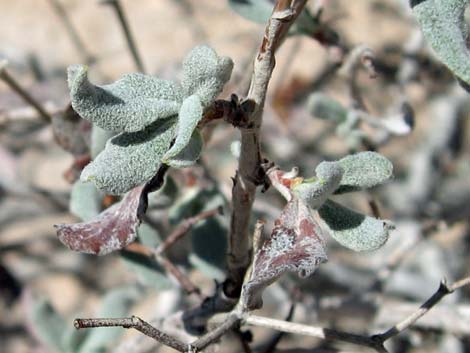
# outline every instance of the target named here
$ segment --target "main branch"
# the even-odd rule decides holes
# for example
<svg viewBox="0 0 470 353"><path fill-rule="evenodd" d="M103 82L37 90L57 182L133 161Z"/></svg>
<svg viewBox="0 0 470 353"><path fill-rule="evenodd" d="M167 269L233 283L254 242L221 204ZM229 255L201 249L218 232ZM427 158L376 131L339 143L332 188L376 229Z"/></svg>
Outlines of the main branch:
<svg viewBox="0 0 470 353"><path fill-rule="evenodd" d="M249 92L247 98L255 102L256 106L250 117L248 127L241 129L241 147L238 170L234 179L232 194L232 200L233 206L230 229L230 246L228 260L228 277L224 287L226 295L230 297L238 297L240 293L244 275L251 260L249 228L256 188L259 184L261 175L260 129L262 124L262 115L268 86L275 64L275 51L280 45L290 27L302 10L307 0L277 0L266 28L262 43L255 59L253 72Z"/></svg>

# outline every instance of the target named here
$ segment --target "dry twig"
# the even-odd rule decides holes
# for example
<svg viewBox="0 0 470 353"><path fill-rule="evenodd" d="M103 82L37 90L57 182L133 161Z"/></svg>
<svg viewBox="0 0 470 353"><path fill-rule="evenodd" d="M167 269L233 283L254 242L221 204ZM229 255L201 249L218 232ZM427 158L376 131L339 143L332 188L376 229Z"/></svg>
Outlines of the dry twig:
<svg viewBox="0 0 470 353"><path fill-rule="evenodd" d="M451 285L447 285L445 281L442 281L437 291L418 309L406 318L386 331L382 333L370 336L360 335L325 328L293 323L285 321L247 314L243 319L243 323L248 325L272 328L280 331L311 336L327 340L343 341L363 346L372 348L381 353L387 352L384 343L391 338L397 335L412 326L417 320L423 316L445 296L466 285L470 285L470 276L456 282Z"/></svg>
<svg viewBox="0 0 470 353"><path fill-rule="evenodd" d="M133 58L135 64L138 71L145 73L145 69L142 61L137 49L135 42L131 33L129 25L122 6L118 0L102 0L101 2L104 4L109 4L113 9L118 17L121 27L126 39L127 44Z"/></svg>
<svg viewBox="0 0 470 353"><path fill-rule="evenodd" d="M25 101L29 104L38 112L41 119L46 122L50 123L52 119L50 114L42 107L42 105L23 88L6 69L7 62L7 60L0 61L0 79L4 82L14 91Z"/></svg>
<svg viewBox="0 0 470 353"><path fill-rule="evenodd" d="M259 133L262 122L262 115L268 86L275 63L274 55L292 24L305 6L306 0L278 0L268 23L262 43L255 60L251 83L247 99L254 101L256 105L254 112L250 116L248 128L241 129L241 147L238 170L235 176L232 194L233 211L231 216L229 252L228 259L228 278L224 287L225 293L230 297L239 297L244 276L251 260L249 226L256 189L260 182L260 172L261 158Z"/></svg>

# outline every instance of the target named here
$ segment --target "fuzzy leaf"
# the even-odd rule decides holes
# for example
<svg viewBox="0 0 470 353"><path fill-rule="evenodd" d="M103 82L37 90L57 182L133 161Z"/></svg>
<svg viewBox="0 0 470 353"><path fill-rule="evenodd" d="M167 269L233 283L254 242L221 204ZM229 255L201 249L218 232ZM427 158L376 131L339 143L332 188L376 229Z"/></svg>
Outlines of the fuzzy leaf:
<svg viewBox="0 0 470 353"><path fill-rule="evenodd" d="M57 352L65 352L62 342L62 335L66 326L65 320L55 310L46 298L36 299L32 306L29 313L29 318L31 322L31 327L33 328L34 332L42 342Z"/></svg>
<svg viewBox="0 0 470 353"><path fill-rule="evenodd" d="M86 223L66 224L55 225L58 237L61 242L72 250L87 253L98 255L105 255L113 251L122 249L135 239L137 228L140 222L137 215L138 208L143 185L130 191L120 202L113 205L101 213L94 219Z"/></svg>
<svg viewBox="0 0 470 353"><path fill-rule="evenodd" d="M330 235L342 245L355 251L369 251L378 249L387 241L390 231L395 228L391 222L374 218L360 213L358 213L330 200L328 200L318 211L320 216L325 222L329 230Z"/></svg>
<svg viewBox="0 0 470 353"><path fill-rule="evenodd" d="M306 181L294 187L294 192L306 203L312 208L316 209L322 205L331 194L333 194L340 184L344 172L339 162L322 162L317 167L315 171L317 176L314 181Z"/></svg>
<svg viewBox="0 0 470 353"><path fill-rule="evenodd" d="M340 186L336 193L341 193L351 191L359 190L363 188L369 188L383 183L392 177L393 173L393 166L389 160L378 153L368 151L350 155L338 161L344 171Z"/></svg>
<svg viewBox="0 0 470 353"><path fill-rule="evenodd" d="M122 194L131 189L143 183L154 176L160 165L160 159L169 148L174 137L176 128L175 120L171 119L162 123L154 124L142 131L134 133L123 133L113 138L108 142L104 151L92 162L84 169L81 175L81 180L86 181L92 181L99 189L104 191L109 194Z"/></svg>
<svg viewBox="0 0 470 353"><path fill-rule="evenodd" d="M326 262L325 243L323 232L317 220L301 199L293 198L286 206L277 220L270 237L255 255L250 281L243 288L248 308L252 309L261 307L261 295L264 288L272 283L287 271L295 272L302 277L310 276L322 262Z"/></svg>
<svg viewBox="0 0 470 353"><path fill-rule="evenodd" d="M98 86L91 83L87 78L88 68L83 65L75 65L68 68L68 81L73 108L79 115L106 130L133 132L141 130L158 119L168 118L177 114L182 101L181 88L173 82L159 79L138 73L124 75L120 80L108 85Z"/></svg>
<svg viewBox="0 0 470 353"><path fill-rule="evenodd" d="M202 137L198 130L194 130L193 134L189 142L183 150L169 160L165 162L167 164L172 167L177 168L183 168L188 167L194 165L199 158L202 150L203 144Z"/></svg>
<svg viewBox="0 0 470 353"><path fill-rule="evenodd" d="M163 162L167 163L171 159L181 153L188 145L193 135L193 132L196 128L203 115L203 110L200 99L197 95L193 95L184 100L179 113L176 139L171 149L163 156ZM175 159L184 161L185 157L196 157L195 159L199 158L200 149L197 151L198 143L199 141L199 147L203 147L202 146L200 137L198 141L194 140L193 145L179 158ZM191 156L191 152L196 152L196 155ZM197 149L195 151L191 151L193 147ZM195 160L191 161L193 165Z"/></svg>
<svg viewBox="0 0 470 353"><path fill-rule="evenodd" d="M463 81L470 85L470 52L467 45L468 29L464 17L465 11L470 2L469 0L428 0L424 1L411 1L413 12L417 18L425 37L435 51L440 60L458 77Z"/></svg>
<svg viewBox="0 0 470 353"><path fill-rule="evenodd" d="M91 133L91 142L90 151L92 159L95 159L104 149L106 145L107 141L116 135L116 133L112 131L105 130L96 125L93 125Z"/></svg>
<svg viewBox="0 0 470 353"><path fill-rule="evenodd" d="M215 98L221 93L224 85L230 78L233 67L233 61L227 57L219 57L213 49L207 46L197 46L190 52L183 62L183 74L182 83L183 91L185 96L198 95L204 108L210 105Z"/></svg>
<svg viewBox="0 0 470 353"><path fill-rule="evenodd" d="M88 221L92 219L100 213L102 206L102 201L104 196L92 183L88 183L80 181L76 181L72 188L69 206L70 212L84 221Z"/></svg>
<svg viewBox="0 0 470 353"><path fill-rule="evenodd" d="M307 107L311 115L321 119L328 120L332 121L336 123L341 123L346 120L348 111L343 105L334 99L324 94L320 93L313 93L308 100Z"/></svg>
<svg viewBox="0 0 470 353"><path fill-rule="evenodd" d="M99 317L123 317L127 315L130 307L138 297L138 291L134 288L130 287L126 288L115 289L106 294L103 299L102 305L97 315ZM90 332L81 346L78 353L101 353L106 351L125 331L121 328L112 328L95 328Z"/></svg>
<svg viewBox="0 0 470 353"><path fill-rule="evenodd" d="M238 14L244 18L257 23L261 24L265 24L269 18L273 10L273 3L268 0L229 0L229 4L232 9Z"/></svg>

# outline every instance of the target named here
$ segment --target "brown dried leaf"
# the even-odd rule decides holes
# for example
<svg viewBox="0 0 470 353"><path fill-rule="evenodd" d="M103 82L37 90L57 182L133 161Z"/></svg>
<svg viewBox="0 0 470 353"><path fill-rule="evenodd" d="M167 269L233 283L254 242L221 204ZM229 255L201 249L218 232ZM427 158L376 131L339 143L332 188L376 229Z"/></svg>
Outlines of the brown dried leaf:
<svg viewBox="0 0 470 353"><path fill-rule="evenodd" d="M289 201L279 217L275 222L275 226L270 237L255 255L250 281L244 287L244 294L248 308L253 309L258 308L262 305L261 297L262 291L286 272L295 272L301 277L310 276L318 267L321 263L327 260L323 231L318 222L304 202L295 196Z"/></svg>
<svg viewBox="0 0 470 353"><path fill-rule="evenodd" d="M98 255L105 255L111 252L122 249L134 240L137 234L136 232L140 222L138 215L138 210L141 194L144 186L140 186L130 190L121 201L108 208L91 221L87 222L72 224L60 224L56 225L58 238L61 242L72 250L87 253Z"/></svg>

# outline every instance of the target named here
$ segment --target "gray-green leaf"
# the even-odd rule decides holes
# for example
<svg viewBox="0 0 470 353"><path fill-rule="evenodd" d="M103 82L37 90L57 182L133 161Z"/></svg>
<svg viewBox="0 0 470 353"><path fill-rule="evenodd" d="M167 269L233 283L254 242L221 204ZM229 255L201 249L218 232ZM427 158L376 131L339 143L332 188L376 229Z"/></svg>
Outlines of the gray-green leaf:
<svg viewBox="0 0 470 353"><path fill-rule="evenodd" d="M313 93L308 100L307 107L310 113L314 116L318 118L326 120L330 120L337 123L341 123L345 121L348 113L347 109L340 103L334 99L324 94L320 93Z"/></svg>
<svg viewBox="0 0 470 353"><path fill-rule="evenodd" d="M82 181L92 181L99 189L104 191L109 194L122 194L134 187L139 185L148 180L155 174L161 164L160 160L169 148L174 137L176 128L175 119L169 119L168 121L155 123L144 130L134 133L123 133L113 138L108 142L104 151L82 171L81 178Z"/></svg>
<svg viewBox="0 0 470 353"><path fill-rule="evenodd" d="M343 176L344 171L339 162L322 162L317 167L315 171L317 176L312 182L308 180L294 187L294 191L300 198L312 208L316 209L322 205L326 200L339 186Z"/></svg>
<svg viewBox="0 0 470 353"><path fill-rule="evenodd" d="M392 177L393 173L393 165L388 159L378 153L367 151L347 156L338 161L343 169L344 173L337 193L359 190L365 188L369 188L383 183Z"/></svg>
<svg viewBox="0 0 470 353"><path fill-rule="evenodd" d="M211 104L214 99L221 93L224 85L230 78L233 67L233 61L227 57L219 57L213 49L207 46L197 46L190 52L183 62L183 74L182 83L183 91L185 96L190 96L194 94L198 95L204 108Z"/></svg>
<svg viewBox="0 0 470 353"><path fill-rule="evenodd" d="M128 74L112 84L100 86L92 84L88 79L88 68L83 65L76 65L68 67L68 81L73 108L83 118L91 121L105 130L133 132L141 130L158 119L163 119L177 114L181 105L182 97L181 88L173 82L159 79L138 73Z"/></svg>
<svg viewBox="0 0 470 353"><path fill-rule="evenodd" d="M77 180L72 188L70 201L69 206L70 212L85 222L91 220L101 212L102 200L104 196L95 186L94 184Z"/></svg>
<svg viewBox="0 0 470 353"><path fill-rule="evenodd" d="M413 12L417 18L425 37L435 51L440 60L457 76L466 83L470 85L470 52L467 46L468 29L464 17L466 7L470 4L470 0L427 0L425 1L412 1Z"/></svg>
<svg viewBox="0 0 470 353"><path fill-rule="evenodd" d="M387 241L390 231L395 228L391 222L374 218L354 211L328 199L318 211L320 216L325 222L328 228L330 235L342 245L355 251L369 251L378 249Z"/></svg>
<svg viewBox="0 0 470 353"><path fill-rule="evenodd" d="M48 300L44 298L40 298L33 303L29 314L31 322L31 326L38 337L42 342L46 344L54 350L58 352L63 352L64 350L62 339L62 335L66 324L64 318L57 313Z"/></svg>
<svg viewBox="0 0 470 353"><path fill-rule="evenodd" d="M201 119L203 115L203 109L201 103L201 101L197 95L192 95L184 100L179 113L176 139L173 145L169 151L165 153L164 157L162 159L164 163L176 156L188 145L195 129L198 123Z"/></svg>
<svg viewBox="0 0 470 353"><path fill-rule="evenodd" d="M202 137L198 130L194 130L193 134L189 142L183 150L169 160L164 162L174 168L182 168L191 166L195 164L199 157L201 153L203 145Z"/></svg>
<svg viewBox="0 0 470 353"><path fill-rule="evenodd" d="M268 0L229 0L229 4L232 9L241 16L251 21L261 24L265 24L269 18L273 10L273 3Z"/></svg>

